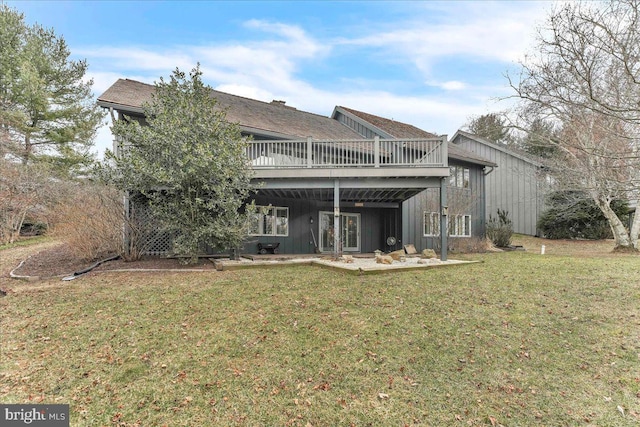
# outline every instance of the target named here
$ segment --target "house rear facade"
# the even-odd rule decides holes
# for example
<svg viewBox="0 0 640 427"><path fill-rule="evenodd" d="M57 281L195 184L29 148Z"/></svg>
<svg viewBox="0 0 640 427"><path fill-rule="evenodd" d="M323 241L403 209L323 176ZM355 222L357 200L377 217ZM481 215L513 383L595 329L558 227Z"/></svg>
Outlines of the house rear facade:
<svg viewBox="0 0 640 427"><path fill-rule="evenodd" d="M430 188L437 196L429 207L438 217L429 217L428 231L432 233L446 227L447 216L439 216L446 204L447 191L440 191L449 185L450 158L457 164L469 165L468 173L461 169L460 184L470 186L477 178L475 169L488 162L457 148L450 154L447 138L422 131L397 136L387 133L366 134L334 117L327 117L298 110L280 101L264 102L212 90L212 96L217 99L217 108L225 109L227 120L239 124L243 134L252 137L247 150L247 156L254 171L254 181L261 186L254 201L260 207L252 222L244 253L255 253L261 245L277 244L280 252L292 254L323 253L359 253L399 249L406 243L412 243L419 249L435 246L436 239L442 247L447 248L447 233L421 238L408 230L425 230L424 215L408 201ZM143 121L143 103L150 102L155 86L127 79L120 79L98 98L98 104L110 110L113 119L118 120L127 115ZM482 223L477 223L477 232L484 232ZM483 187L474 183L478 191ZM441 254L446 260L446 250Z"/></svg>
<svg viewBox="0 0 640 427"><path fill-rule="evenodd" d="M486 224L485 205L485 177L496 167L495 163L450 143L448 149L448 158L449 176L447 180L445 199L448 213L447 232L451 245L457 239L480 238L484 237ZM402 241L413 244L417 247L439 249L441 244L440 239L440 188L428 188L403 202L402 207L403 222ZM332 117L359 133L364 137L397 138L427 138L435 135L411 125L338 105L334 110Z"/></svg>
<svg viewBox="0 0 640 427"><path fill-rule="evenodd" d="M470 133L459 130L452 137L450 147L460 147L475 154L491 161L500 166L486 176L486 190L486 218L490 215L496 218L498 209L508 212L513 224L514 232L529 235L539 235L538 228L538 220L545 207L545 197L548 192L548 186L542 164L524 155Z"/></svg>

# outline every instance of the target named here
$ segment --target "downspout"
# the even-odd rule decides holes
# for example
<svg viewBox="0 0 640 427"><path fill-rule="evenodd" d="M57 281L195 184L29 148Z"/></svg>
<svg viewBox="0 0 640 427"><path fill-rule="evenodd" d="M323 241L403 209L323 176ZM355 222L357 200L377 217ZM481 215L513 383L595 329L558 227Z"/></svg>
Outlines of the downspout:
<svg viewBox="0 0 640 427"><path fill-rule="evenodd" d="M483 169L482 185L481 200L481 207L480 211L482 216L481 217L481 221L483 226L483 230L482 237L485 238L486 236L487 217L486 196L486 181L485 177L491 173L496 168L493 166L485 166Z"/></svg>

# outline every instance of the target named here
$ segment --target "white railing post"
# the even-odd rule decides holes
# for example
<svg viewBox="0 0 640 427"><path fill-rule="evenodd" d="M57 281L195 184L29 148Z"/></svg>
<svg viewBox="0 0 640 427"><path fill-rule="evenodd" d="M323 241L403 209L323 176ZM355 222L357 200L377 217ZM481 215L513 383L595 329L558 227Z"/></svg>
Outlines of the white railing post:
<svg viewBox="0 0 640 427"><path fill-rule="evenodd" d="M308 136L306 145L307 155L307 168L312 168L313 157L312 144L312 138Z"/></svg>
<svg viewBox="0 0 640 427"><path fill-rule="evenodd" d="M379 136L375 136L374 139L374 167L379 169L380 165L380 141Z"/></svg>

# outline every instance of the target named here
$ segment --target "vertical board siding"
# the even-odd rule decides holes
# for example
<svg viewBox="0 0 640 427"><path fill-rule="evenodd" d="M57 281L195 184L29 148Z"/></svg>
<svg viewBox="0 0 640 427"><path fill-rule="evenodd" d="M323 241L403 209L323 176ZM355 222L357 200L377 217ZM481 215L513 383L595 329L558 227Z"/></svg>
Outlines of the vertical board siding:
<svg viewBox="0 0 640 427"><path fill-rule="evenodd" d="M469 168L469 188L463 188L447 187L447 201L449 208L449 215L460 214L471 214L471 229L472 237L483 237L485 233L486 221L484 206L484 191L485 184L483 170L481 166L459 162L451 160L450 165L458 164ZM425 211L432 212L439 212L440 188L429 188L404 202L402 207L403 211L403 244L414 244L417 250L438 248L440 243L439 237L426 237L423 233L423 215Z"/></svg>
<svg viewBox="0 0 640 427"><path fill-rule="evenodd" d="M367 127L358 122L351 118L341 113L338 113L336 119L341 123L342 123L364 137L365 138L372 138L379 135Z"/></svg>
<svg viewBox="0 0 640 427"><path fill-rule="evenodd" d="M328 203L320 203L313 200L307 200L266 198L258 195L255 199L256 205L266 206L270 204L275 207L289 207L289 236L248 236L247 241L243 248L243 252L250 254L257 254L257 243L280 243L279 252L283 254L313 254L315 249L311 232L311 226L315 234L316 241L319 245L318 215L319 211L330 211L334 208ZM360 208L346 207L341 209L341 213L360 213L360 253L370 253L377 249L383 250L387 249L385 242L387 237L392 235L400 240L402 227L400 222L401 218L400 208ZM313 224L308 220L313 217ZM401 247L399 242L397 247Z"/></svg>
<svg viewBox="0 0 640 427"><path fill-rule="evenodd" d="M543 195L539 189L540 185L538 177L539 170L536 165L525 160L459 134L453 142L460 146L499 165L485 177L486 200L486 217L491 216L495 217L498 209L507 210L513 222L514 232L529 235L536 235L538 218L543 208Z"/></svg>

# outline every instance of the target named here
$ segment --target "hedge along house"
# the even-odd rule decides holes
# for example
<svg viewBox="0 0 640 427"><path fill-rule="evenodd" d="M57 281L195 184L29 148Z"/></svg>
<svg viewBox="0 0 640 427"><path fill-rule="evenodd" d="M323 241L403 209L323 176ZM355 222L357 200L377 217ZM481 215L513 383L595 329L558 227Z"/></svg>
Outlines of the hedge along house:
<svg viewBox="0 0 640 427"><path fill-rule="evenodd" d="M254 138L248 143L247 158L255 172L254 179L261 186L254 200L259 207L243 252L257 252L258 244L279 244L279 252L291 254L369 252L399 248L403 224L403 203L427 188L442 188L447 185L449 174L447 140L445 136L426 135L409 138L366 137L337 120L288 107L283 101L264 102L212 90L212 96L217 99L217 107L226 111L228 121L238 123L244 135ZM150 101L156 86L121 78L98 98L99 105L110 110L113 121L126 115L144 121L142 104ZM438 201L438 213L446 203L441 197ZM447 233L439 237L446 249ZM157 254L169 250L168 246L154 250ZM442 223L446 225L446 216L442 216ZM440 257L446 259L445 249Z"/></svg>
<svg viewBox="0 0 640 427"><path fill-rule="evenodd" d="M549 187L542 164L514 151L473 134L460 130L454 134L449 145L450 150L460 147L492 161L500 166L486 178L486 216L496 217L498 209L507 211L512 222L514 232L529 235L539 235L538 228L538 220L545 207L545 199Z"/></svg>
<svg viewBox="0 0 640 427"><path fill-rule="evenodd" d="M493 162L457 146L448 144L448 160L449 176L440 187L425 189L402 203L402 241L413 244L419 248L431 248L438 249L442 247L440 230L445 229L449 238L449 244L453 244L457 239L481 238L485 236L486 219L485 212L485 178L497 165ZM412 125L344 107L339 106L334 109L332 117L368 138L377 137L389 139L404 138L428 138L436 136ZM440 200L446 206L447 218L443 221L441 214ZM446 188L444 195L441 188Z"/></svg>

